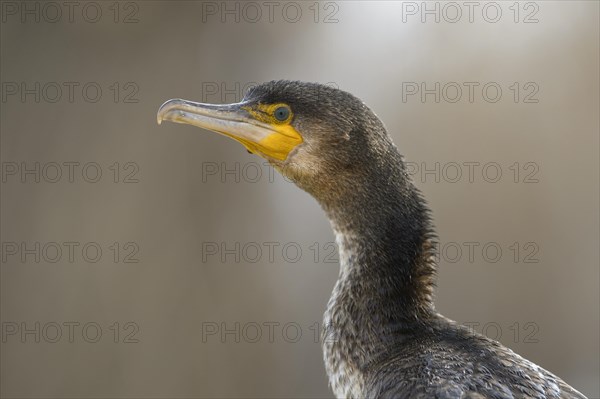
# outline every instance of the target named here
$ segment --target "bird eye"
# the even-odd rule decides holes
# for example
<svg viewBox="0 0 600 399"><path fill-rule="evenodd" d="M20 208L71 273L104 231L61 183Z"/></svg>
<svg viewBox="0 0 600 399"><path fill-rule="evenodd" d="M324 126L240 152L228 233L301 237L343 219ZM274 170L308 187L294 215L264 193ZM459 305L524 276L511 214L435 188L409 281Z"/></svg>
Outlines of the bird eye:
<svg viewBox="0 0 600 399"><path fill-rule="evenodd" d="M285 106L281 106L277 108L276 108L274 112L274 117L279 121L285 121L289 118L290 112L289 108Z"/></svg>

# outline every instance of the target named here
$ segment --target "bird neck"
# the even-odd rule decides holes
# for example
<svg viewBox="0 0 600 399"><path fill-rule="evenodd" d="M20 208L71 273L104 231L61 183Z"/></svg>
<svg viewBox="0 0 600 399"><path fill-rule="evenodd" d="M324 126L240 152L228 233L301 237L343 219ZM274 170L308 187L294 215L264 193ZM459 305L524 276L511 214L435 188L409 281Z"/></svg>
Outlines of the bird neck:
<svg viewBox="0 0 600 399"><path fill-rule="evenodd" d="M432 295L435 282L435 265L433 260L434 236L426 205L405 170L401 157L394 148L383 165L379 164L374 172L352 177L355 182L335 200L322 203L334 230L340 254L340 272L325 314L325 325L332 333L353 346L368 359L389 347L390 339L402 339L403 334L432 315L434 311ZM332 355L344 345L326 345L326 357Z"/></svg>

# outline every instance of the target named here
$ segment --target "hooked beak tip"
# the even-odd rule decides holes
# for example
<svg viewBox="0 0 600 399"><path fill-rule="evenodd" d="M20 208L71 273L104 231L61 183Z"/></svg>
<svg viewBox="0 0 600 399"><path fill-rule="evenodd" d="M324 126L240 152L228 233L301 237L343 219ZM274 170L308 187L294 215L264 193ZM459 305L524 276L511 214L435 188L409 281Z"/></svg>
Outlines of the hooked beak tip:
<svg viewBox="0 0 600 399"><path fill-rule="evenodd" d="M186 101L179 99L170 99L162 104L159 108L157 112L157 125L161 125L164 120L169 120L169 113L177 109L178 106Z"/></svg>

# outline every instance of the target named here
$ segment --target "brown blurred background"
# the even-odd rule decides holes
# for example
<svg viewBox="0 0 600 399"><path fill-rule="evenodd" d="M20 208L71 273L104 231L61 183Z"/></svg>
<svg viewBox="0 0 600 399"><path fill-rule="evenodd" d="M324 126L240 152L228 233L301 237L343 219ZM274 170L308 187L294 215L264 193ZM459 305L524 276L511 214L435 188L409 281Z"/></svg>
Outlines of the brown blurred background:
<svg viewBox="0 0 600 399"><path fill-rule="evenodd" d="M317 203L231 140L188 126L156 123L156 110L163 101L175 97L208 102L236 102L253 83L282 78L329 83L359 96L382 118L407 161L432 208L442 244L436 307L444 314L496 339L556 374L592 398L599 398L599 30L597 1L476 2L472 9L462 3L420 2L242 2L158 1L75 3L1 1L1 146L2 168L1 219L1 393L4 398L169 397L331 397L315 332L321 327L322 314L339 271L329 225Z"/></svg>

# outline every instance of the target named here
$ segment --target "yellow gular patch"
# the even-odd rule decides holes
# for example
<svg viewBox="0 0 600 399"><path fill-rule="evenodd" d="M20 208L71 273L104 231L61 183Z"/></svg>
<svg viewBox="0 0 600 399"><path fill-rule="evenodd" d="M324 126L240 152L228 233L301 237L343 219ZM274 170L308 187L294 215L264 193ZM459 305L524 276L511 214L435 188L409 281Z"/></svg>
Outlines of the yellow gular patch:
<svg viewBox="0 0 600 399"><path fill-rule="evenodd" d="M243 107L254 119L267 124L272 128L273 133L264 138L257 143L251 146L255 148L250 148L246 143L242 143L253 152L257 151L270 157L281 161L285 160L293 149L303 142L301 134L290 124L293 118L293 114L290 109L288 118L284 121L280 121L274 117L275 110L282 106L289 107L285 104L277 103L279 104L259 104L254 107Z"/></svg>

